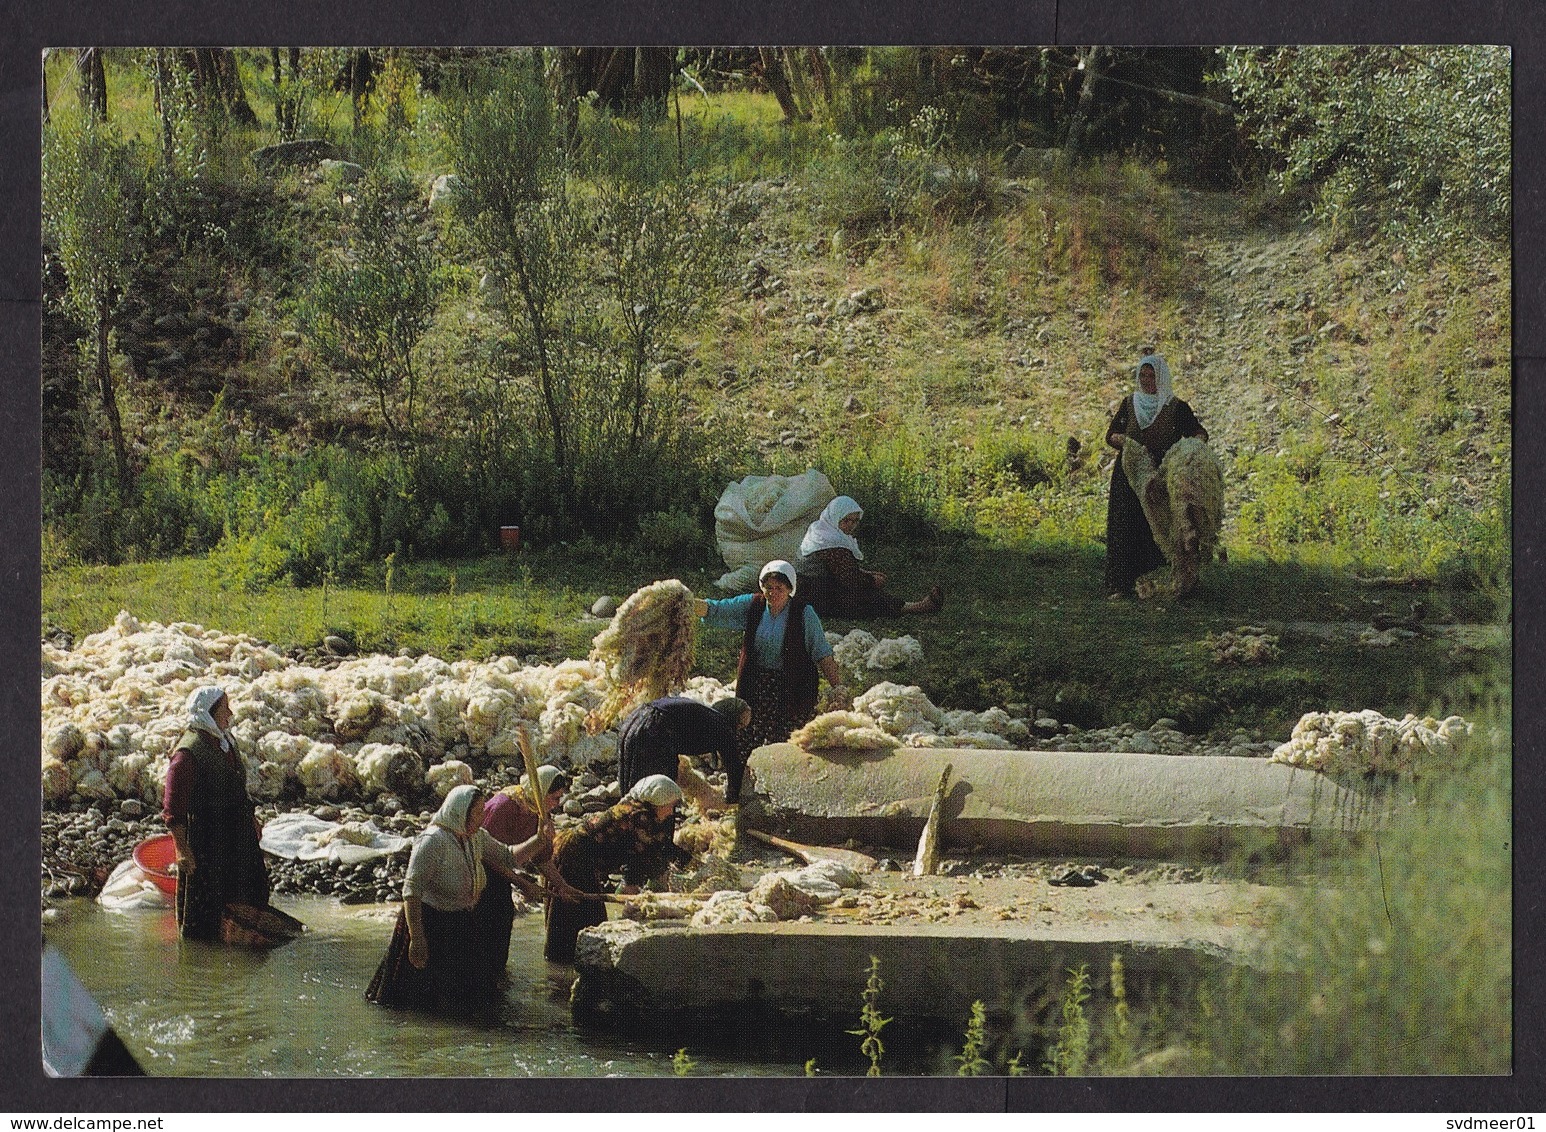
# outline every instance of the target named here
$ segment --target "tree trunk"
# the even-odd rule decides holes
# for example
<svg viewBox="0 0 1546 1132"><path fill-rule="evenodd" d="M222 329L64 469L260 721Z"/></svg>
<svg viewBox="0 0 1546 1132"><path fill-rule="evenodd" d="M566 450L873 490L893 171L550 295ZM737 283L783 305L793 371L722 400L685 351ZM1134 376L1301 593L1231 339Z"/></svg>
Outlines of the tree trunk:
<svg viewBox="0 0 1546 1132"><path fill-rule="evenodd" d="M555 103L561 135L566 146L572 148L578 140L579 132L578 115L580 59L578 49L566 47L554 48L557 94Z"/></svg>
<svg viewBox="0 0 1546 1132"><path fill-rule="evenodd" d="M1080 155L1093 104L1094 89L1100 77L1100 71L1111 57L1110 49L1100 45L1081 50L1079 54L1084 75L1076 108L1057 162L1059 169L1069 168Z"/></svg>
<svg viewBox="0 0 1546 1132"><path fill-rule="evenodd" d="M805 80L799 57L795 48L783 47L779 53L802 119L808 120L812 115L812 99Z"/></svg>
<svg viewBox="0 0 1546 1132"><path fill-rule="evenodd" d="M832 76L821 47L808 47L807 52L807 58L817 85L820 89L823 101L830 104L833 98L833 87Z"/></svg>
<svg viewBox="0 0 1546 1132"><path fill-rule="evenodd" d="M759 54L764 80L776 98L787 122L800 120L799 110L794 101L783 67L775 49L759 48Z"/></svg>
<svg viewBox="0 0 1546 1132"><path fill-rule="evenodd" d="M49 52L46 48L43 53L41 78L40 85L41 89L42 117L43 123L46 127L50 122L47 74L47 67Z"/></svg>
<svg viewBox="0 0 1546 1132"><path fill-rule="evenodd" d="M356 133L360 130L369 102L369 95L373 80L374 68L373 60L369 50L360 50L354 53L349 70L352 113L352 128Z"/></svg>
<svg viewBox="0 0 1546 1132"><path fill-rule="evenodd" d="M240 75L239 65L234 51L227 49L212 49L214 72L223 105L231 118L241 124L251 126L257 125L257 117L247 99Z"/></svg>
<svg viewBox="0 0 1546 1132"><path fill-rule="evenodd" d="M99 307L96 322L95 367L97 381L114 449L120 498L127 503L130 494L131 480L125 441L111 373L109 347L110 317L106 310Z"/></svg>
<svg viewBox="0 0 1546 1132"><path fill-rule="evenodd" d="M172 78L171 65L168 49L158 47L154 52L153 94L161 129L163 163L168 170L174 168L175 154L174 124L172 117Z"/></svg>
<svg viewBox="0 0 1546 1132"><path fill-rule="evenodd" d="M640 47L635 49L632 102L636 106L649 102L663 102L669 92L674 68L674 49L667 47Z"/></svg>
<svg viewBox="0 0 1546 1132"><path fill-rule="evenodd" d="M82 48L77 51L76 63L79 80L79 95L82 108L95 120L105 122L107 118L107 94L105 72L101 48Z"/></svg>

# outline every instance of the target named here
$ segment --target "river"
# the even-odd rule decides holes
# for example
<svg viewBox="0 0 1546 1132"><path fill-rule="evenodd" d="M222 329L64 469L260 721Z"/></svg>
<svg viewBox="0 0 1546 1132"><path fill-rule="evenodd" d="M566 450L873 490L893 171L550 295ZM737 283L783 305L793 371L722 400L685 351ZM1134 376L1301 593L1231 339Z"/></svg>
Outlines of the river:
<svg viewBox="0 0 1546 1132"><path fill-rule="evenodd" d="M677 1043L578 1030L571 1022L567 1002L572 970L543 960L541 916L519 915L514 926L506 992L485 1017L472 1021L367 1004L362 993L385 950L397 905L346 906L323 896L276 897L274 905L307 923L307 934L273 951L263 952L180 941L171 910L110 911L88 900L65 900L45 930L149 1074L191 1077L524 1077L671 1076ZM692 1076L803 1076L806 1058L815 1056L827 1071L854 1072L854 1065L835 1066L830 1037L809 1050L761 1051L743 1055L687 1047Z"/></svg>

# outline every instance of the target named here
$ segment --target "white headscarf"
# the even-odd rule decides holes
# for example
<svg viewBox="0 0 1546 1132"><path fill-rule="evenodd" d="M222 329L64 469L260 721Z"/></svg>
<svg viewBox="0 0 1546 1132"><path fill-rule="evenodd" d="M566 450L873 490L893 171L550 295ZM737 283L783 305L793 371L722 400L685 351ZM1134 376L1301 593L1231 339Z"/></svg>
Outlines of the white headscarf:
<svg viewBox="0 0 1546 1132"><path fill-rule="evenodd" d="M838 548L847 549L858 559L863 559L863 554L855 538L842 530L839 524L850 515L863 515L863 510L857 502L848 496L838 496L828 504L819 518L808 526L799 548L802 556L807 556L818 551Z"/></svg>
<svg viewBox="0 0 1546 1132"><path fill-rule="evenodd" d="M468 836L467 826L471 805L481 795L477 787L467 784L455 786L449 791L441 805L431 820L432 824L437 825L464 837Z"/></svg>
<svg viewBox="0 0 1546 1132"><path fill-rule="evenodd" d="M456 844L466 858L472 881L472 896L475 903L488 881L480 853L474 842L474 834L467 829L471 806L481 795L477 787L465 783L450 790L430 822L457 835Z"/></svg>
<svg viewBox="0 0 1546 1132"><path fill-rule="evenodd" d="M544 796L552 792L554 782L563 775L563 771L558 767L550 764L545 764L537 767L538 784ZM520 781L520 794L524 797L530 797L529 777L522 774Z"/></svg>
<svg viewBox="0 0 1546 1132"><path fill-rule="evenodd" d="M215 685L198 687L191 694L187 702L188 722L189 727L207 734L217 740L223 750L228 752L231 748L231 736L218 726L211 713L211 709L225 697L223 689Z"/></svg>
<svg viewBox="0 0 1546 1132"><path fill-rule="evenodd" d="M636 783L627 793L626 798L640 800L652 805L660 806L680 801L683 797L683 792L674 780L668 776L660 774L647 776Z"/></svg>
<svg viewBox="0 0 1546 1132"><path fill-rule="evenodd" d="M1135 416L1140 429L1149 427L1167 402L1173 398L1172 379L1167 363L1159 354L1149 354L1141 358L1135 370L1135 390L1132 397ZM1156 379L1156 393L1150 394L1143 391L1139 375L1145 363L1154 367Z"/></svg>
<svg viewBox="0 0 1546 1132"><path fill-rule="evenodd" d="M759 590L763 581L770 573L778 573L790 584L792 597L797 584L797 573L793 565L785 560L772 560L764 565L760 570L758 578Z"/></svg>

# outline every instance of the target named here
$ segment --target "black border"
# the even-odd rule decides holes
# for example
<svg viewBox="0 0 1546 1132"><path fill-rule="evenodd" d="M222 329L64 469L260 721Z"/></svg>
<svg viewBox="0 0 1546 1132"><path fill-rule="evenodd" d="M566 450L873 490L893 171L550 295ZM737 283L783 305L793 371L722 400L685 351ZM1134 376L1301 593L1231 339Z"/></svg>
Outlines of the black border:
<svg viewBox="0 0 1546 1132"><path fill-rule="evenodd" d="M10 505L0 510L0 650L6 670L0 684L0 795L18 830L7 847L20 868L0 870L0 937L10 941L13 975L0 998L0 1111L54 1113L537 1111L1199 1111L1511 1113L1542 1107L1542 981L1531 940L1540 924L1542 840L1516 832L1542 810L1541 705L1528 695L1515 702L1515 1071L1511 1077L1404 1078L962 1079L957 1078L649 1080L640 1079L214 1080L52 1080L43 1075L38 1055L39 949L34 862L41 859L33 755L40 729L36 685L39 614L39 59L44 46L135 45L654 43L1072 43L1155 44L1410 42L1502 43L1514 49L1514 252L1516 673L1540 671L1542 521L1531 503L1546 494L1540 444L1546 408L1532 393L1546 384L1546 275L1542 271L1546 184L1546 26L1531 0L1302 0L1290 6L1244 0L973 0L950 7L916 0L835 4L816 0L763 3L566 0L516 5L493 0L262 2L225 9L196 0L163 0L155 5L5 0L0 48L0 274L0 431L0 469Z"/></svg>

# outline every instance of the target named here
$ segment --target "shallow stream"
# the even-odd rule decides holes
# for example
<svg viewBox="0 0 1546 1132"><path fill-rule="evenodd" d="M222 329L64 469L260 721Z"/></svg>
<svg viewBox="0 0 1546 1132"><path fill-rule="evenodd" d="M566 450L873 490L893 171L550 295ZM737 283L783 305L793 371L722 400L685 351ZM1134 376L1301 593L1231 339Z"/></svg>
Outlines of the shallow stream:
<svg viewBox="0 0 1546 1132"><path fill-rule="evenodd" d="M542 918L529 914L515 918L506 991L482 1018L452 1018L371 1005L362 994L388 944L397 905L346 906L323 896L276 898L274 905L307 923L306 935L273 951L262 952L180 941L171 910L110 911L87 899L64 901L44 937L60 950L148 1074L197 1077L670 1076L679 1042L582 1031L572 1025L567 1002L573 971L542 959ZM815 1057L827 1071L853 1072L834 1064L830 1039L809 1050L731 1054L688 1047L693 1076L802 1076L806 1058Z"/></svg>

